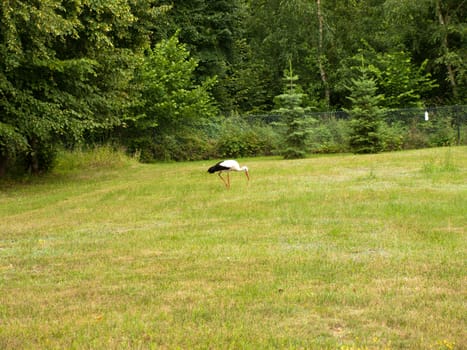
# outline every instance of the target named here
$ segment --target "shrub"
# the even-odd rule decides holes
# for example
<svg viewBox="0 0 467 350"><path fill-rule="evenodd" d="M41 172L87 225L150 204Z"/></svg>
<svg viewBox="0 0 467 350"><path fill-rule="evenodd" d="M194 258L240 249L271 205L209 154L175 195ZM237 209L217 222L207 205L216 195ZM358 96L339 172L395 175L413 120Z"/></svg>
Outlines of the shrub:
<svg viewBox="0 0 467 350"><path fill-rule="evenodd" d="M404 140L407 134L407 128L403 124L398 122L390 124L383 122L380 127L380 134L382 146L382 151L398 151L403 149L404 145Z"/></svg>
<svg viewBox="0 0 467 350"><path fill-rule="evenodd" d="M11 163L7 173L15 178L26 173L33 174L43 174L48 172L53 169L56 163L58 148L56 144L38 141L34 143L34 148L30 148L23 152L17 155L15 159Z"/></svg>
<svg viewBox="0 0 467 350"><path fill-rule="evenodd" d="M241 157L265 155L269 155L273 154L278 142L278 136L270 126L260 125L250 125L245 121L239 117L231 117L225 119L221 126L216 146L216 152L219 157Z"/></svg>
<svg viewBox="0 0 467 350"><path fill-rule="evenodd" d="M206 159L211 158L214 154L214 145L208 141L206 137L200 133L193 132L179 135L165 135L157 139L157 140L152 146L150 150L146 151L150 153L150 160L155 160L153 159L168 161L188 161Z"/></svg>
<svg viewBox="0 0 467 350"><path fill-rule="evenodd" d="M454 127L453 129L453 122L451 117L444 117L438 116L438 117L425 123L425 128L428 132L429 143L431 147L448 146L454 145L456 141L456 132Z"/></svg>
<svg viewBox="0 0 467 350"><path fill-rule="evenodd" d="M332 118L326 118L328 119L321 120L318 126L314 128L310 138L311 152L314 153L333 153L348 152L349 150L348 143L350 130L349 127L349 123L347 120Z"/></svg>
<svg viewBox="0 0 467 350"><path fill-rule="evenodd" d="M454 128L452 117L448 116L437 115L434 117L427 121L422 121L418 118L411 118L408 124L406 136L404 140L404 148L409 149L416 149L430 147L448 146L456 144L457 136L455 126Z"/></svg>

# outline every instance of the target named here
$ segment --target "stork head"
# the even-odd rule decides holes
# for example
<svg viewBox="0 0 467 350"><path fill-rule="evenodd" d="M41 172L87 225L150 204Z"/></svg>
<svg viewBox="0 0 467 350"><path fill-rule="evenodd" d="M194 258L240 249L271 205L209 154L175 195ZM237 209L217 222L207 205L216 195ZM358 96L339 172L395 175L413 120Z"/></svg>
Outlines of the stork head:
<svg viewBox="0 0 467 350"><path fill-rule="evenodd" d="M248 181L250 180L248 167L247 166L243 166L242 169L245 173L246 177L247 177Z"/></svg>

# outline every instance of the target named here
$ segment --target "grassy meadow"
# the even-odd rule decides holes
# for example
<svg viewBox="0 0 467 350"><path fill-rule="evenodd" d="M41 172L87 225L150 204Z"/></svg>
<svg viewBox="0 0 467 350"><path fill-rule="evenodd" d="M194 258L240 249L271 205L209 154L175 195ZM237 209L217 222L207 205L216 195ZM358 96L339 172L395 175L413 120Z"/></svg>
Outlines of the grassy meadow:
<svg viewBox="0 0 467 350"><path fill-rule="evenodd" d="M227 190L217 176L206 173L213 161L177 163L141 164L109 151L92 154L63 154L54 174L18 182L0 182L0 349L341 349L467 349L467 343L467 243L467 147L452 147L367 155L327 155L298 160L271 158L240 159L240 164L249 166L251 179L248 184L243 173L231 173L231 189Z"/></svg>

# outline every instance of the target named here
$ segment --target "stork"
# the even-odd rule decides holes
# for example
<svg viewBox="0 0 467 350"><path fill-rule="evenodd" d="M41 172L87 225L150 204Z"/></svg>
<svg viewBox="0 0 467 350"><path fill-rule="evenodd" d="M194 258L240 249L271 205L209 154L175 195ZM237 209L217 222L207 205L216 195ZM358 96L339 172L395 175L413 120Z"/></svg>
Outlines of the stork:
<svg viewBox="0 0 467 350"><path fill-rule="evenodd" d="M230 171L234 171L239 172L244 171L248 181L249 181L249 176L248 167L246 166L240 167L239 163L237 161L233 160L226 160L219 162L213 166L208 169L208 172L212 174L217 172L219 177L224 183L227 188L230 188L230 180L229 173ZM222 176L223 171L227 173L227 182Z"/></svg>

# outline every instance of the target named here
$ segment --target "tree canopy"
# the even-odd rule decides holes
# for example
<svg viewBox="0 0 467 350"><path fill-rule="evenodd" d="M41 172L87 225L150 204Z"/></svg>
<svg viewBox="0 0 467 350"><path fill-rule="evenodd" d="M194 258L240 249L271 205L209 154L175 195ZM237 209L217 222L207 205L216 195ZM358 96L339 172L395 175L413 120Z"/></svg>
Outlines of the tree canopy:
<svg viewBox="0 0 467 350"><path fill-rule="evenodd" d="M20 171L42 172L51 167L57 147L71 147L104 139L136 147L143 136L152 143L162 144L167 137L180 141L194 130L204 128L203 141L196 137L190 139L208 143L220 127L213 116L272 112L275 107L273 99L284 91L283 73L290 61L300 79L299 88L305 95L304 106L320 110L349 109L354 101L347 87L360 79L354 74L362 62L368 69L367 81L374 81L377 95L384 95L383 107L396 108L467 103L467 43L466 34L467 2L456 0L424 0L416 1L382 0L289 0L181 0L176 2L167 0L5 0L0 3L0 176L12 167Z"/></svg>

